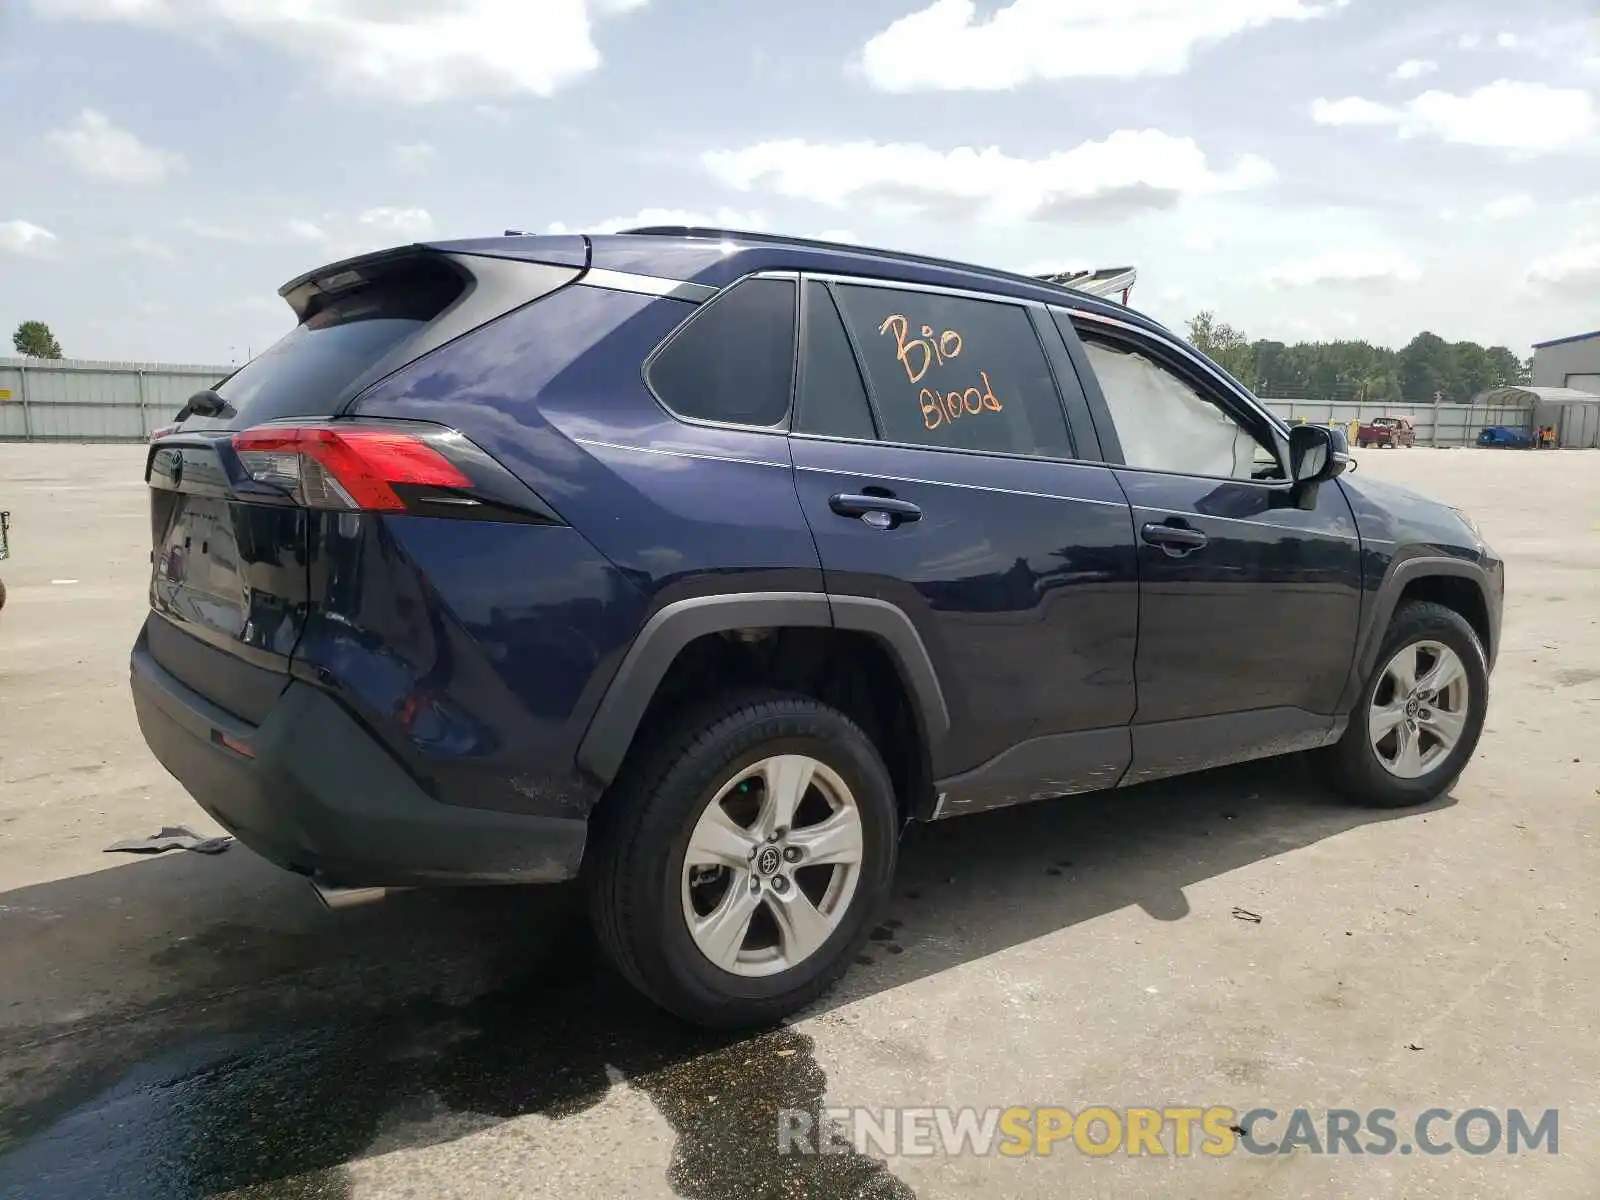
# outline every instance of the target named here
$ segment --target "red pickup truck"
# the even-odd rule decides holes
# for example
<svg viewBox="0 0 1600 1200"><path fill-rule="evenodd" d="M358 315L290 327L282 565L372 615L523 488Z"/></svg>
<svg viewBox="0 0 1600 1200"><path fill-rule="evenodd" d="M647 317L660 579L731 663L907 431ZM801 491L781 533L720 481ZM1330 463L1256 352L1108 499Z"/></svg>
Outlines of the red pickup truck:
<svg viewBox="0 0 1600 1200"><path fill-rule="evenodd" d="M1414 425L1411 418L1400 416L1381 416L1360 425L1357 434L1357 448L1372 446L1383 448L1393 448L1397 446L1413 447L1415 443Z"/></svg>

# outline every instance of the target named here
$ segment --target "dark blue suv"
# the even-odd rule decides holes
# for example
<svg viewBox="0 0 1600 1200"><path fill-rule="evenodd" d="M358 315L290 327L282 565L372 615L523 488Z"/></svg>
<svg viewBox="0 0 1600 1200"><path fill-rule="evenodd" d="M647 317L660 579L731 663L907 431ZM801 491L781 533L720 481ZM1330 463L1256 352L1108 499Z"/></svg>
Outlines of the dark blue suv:
<svg viewBox="0 0 1600 1200"><path fill-rule="evenodd" d="M1159 325L1115 303L1037 279L910 255L720 230L651 229L607 236L509 237L412 246L330 265L281 289L299 325L273 348L191 402L149 447L153 556L150 613L132 654L132 693L148 745L209 813L250 847L336 896L344 889L583 879L600 939L624 975L664 1006L703 1024L762 1022L807 1004L844 970L887 894L904 825L1126 785L1268 755L1314 750L1354 800L1392 807L1427 802L1449 788L1475 750L1503 606L1503 566L1464 514L1400 489L1352 478L1341 433L1284 424L1227 375Z"/></svg>

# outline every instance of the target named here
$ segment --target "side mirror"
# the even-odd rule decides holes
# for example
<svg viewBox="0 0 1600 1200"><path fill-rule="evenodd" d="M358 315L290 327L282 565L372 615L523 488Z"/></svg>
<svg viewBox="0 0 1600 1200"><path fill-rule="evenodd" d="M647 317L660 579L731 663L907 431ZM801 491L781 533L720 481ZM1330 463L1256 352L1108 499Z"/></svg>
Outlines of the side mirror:
<svg viewBox="0 0 1600 1200"><path fill-rule="evenodd" d="M1293 483L1298 487L1316 484L1332 479L1343 473L1349 465L1348 444L1345 432L1341 429L1318 425L1306 424L1293 426L1289 431L1290 472Z"/></svg>

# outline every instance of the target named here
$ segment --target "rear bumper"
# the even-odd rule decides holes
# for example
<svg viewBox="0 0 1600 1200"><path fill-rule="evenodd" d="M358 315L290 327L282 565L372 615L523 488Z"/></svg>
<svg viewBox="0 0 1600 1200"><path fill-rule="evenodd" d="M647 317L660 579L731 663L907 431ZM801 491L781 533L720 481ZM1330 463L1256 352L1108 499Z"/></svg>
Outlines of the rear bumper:
<svg viewBox="0 0 1600 1200"><path fill-rule="evenodd" d="M140 729L154 754L208 813L246 845L278 865L335 886L415 886L439 883L505 883L554 882L574 877L582 860L586 822L454 806L434 800L373 736L330 696L303 682L291 681L260 725L250 725L221 710L170 675L148 654L142 634L131 658L131 688Z"/></svg>

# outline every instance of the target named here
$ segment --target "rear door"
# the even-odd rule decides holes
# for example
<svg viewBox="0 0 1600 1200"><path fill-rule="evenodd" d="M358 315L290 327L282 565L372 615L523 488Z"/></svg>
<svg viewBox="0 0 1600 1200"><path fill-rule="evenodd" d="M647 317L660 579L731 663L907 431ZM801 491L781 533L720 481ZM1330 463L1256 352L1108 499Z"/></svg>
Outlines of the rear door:
<svg viewBox="0 0 1600 1200"><path fill-rule="evenodd" d="M1129 500L1139 541L1140 605L1137 666L1138 710L1133 729L1134 760L1128 783L1320 744L1327 739L1353 656L1361 596L1362 558L1352 510L1338 485L1323 485L1301 506L1286 480L1284 443L1262 411L1190 351L1173 341L1099 314L1057 312L1058 324L1080 362L1103 447Z"/></svg>
<svg viewBox="0 0 1600 1200"><path fill-rule="evenodd" d="M846 279L807 278L803 284L801 369L791 443L800 500L817 545L830 597L887 600L911 618L933 660L951 717L951 732L932 752L942 815L1113 785L1128 763L1138 596L1129 509L1088 428L1069 429L1057 380L1067 384L1072 405L1084 405L1070 366L1041 308L970 294Z"/></svg>

